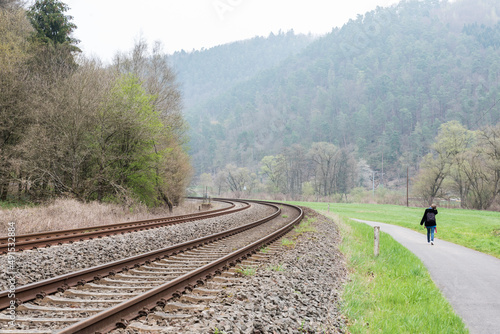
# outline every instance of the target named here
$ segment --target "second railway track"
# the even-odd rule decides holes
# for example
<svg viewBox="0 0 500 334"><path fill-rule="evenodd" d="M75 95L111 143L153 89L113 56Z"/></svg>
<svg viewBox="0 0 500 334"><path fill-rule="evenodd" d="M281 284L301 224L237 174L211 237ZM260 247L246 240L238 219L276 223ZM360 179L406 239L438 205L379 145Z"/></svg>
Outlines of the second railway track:
<svg viewBox="0 0 500 334"><path fill-rule="evenodd" d="M249 204L243 201L236 201L220 200L218 201L229 205L224 208L189 214L180 216L176 216L113 224L103 225L66 230L50 231L38 233L19 235L12 237L0 237L0 254L3 254L13 247L18 251L63 244L115 235L146 230L164 226L171 225L233 213L249 208Z"/></svg>
<svg viewBox="0 0 500 334"><path fill-rule="evenodd" d="M87 333L108 331L116 327L126 327L129 320L148 313L158 303L192 290L205 280L238 263L261 247L280 237L301 220L303 213L299 208L285 206L289 212L295 211L294 217L281 214L281 210L275 204L276 212L262 220L207 237L194 240L131 258L84 270L22 287L17 290L16 297L25 302L16 309L17 328L11 329L3 328L5 333L49 333L59 329L64 333L83 332ZM5 292L0 295L0 302L4 309L9 301ZM4 324L8 319L8 311L4 311L0 319Z"/></svg>

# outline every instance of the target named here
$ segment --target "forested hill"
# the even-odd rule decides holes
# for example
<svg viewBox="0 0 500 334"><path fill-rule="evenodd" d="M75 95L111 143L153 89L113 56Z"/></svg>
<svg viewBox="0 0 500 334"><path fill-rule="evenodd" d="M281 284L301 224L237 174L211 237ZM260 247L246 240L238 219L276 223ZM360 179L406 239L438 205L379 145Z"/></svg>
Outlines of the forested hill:
<svg viewBox="0 0 500 334"><path fill-rule="evenodd" d="M379 8L363 15L313 42L298 54L287 59L272 69L258 73L252 78L235 86L224 94L214 96L203 105L189 110L196 117L188 117L191 124L191 146L194 166L198 172L215 172L231 162L238 166L255 167L264 156L279 153L286 146L300 144L307 148L314 142L330 142L341 147L350 146L355 148L359 157L367 160L372 169L379 170L384 162L386 170L404 164L417 165L423 155L427 153L440 125L451 120L457 120L470 129L500 122L499 84L500 80L500 24L500 2L493 0L458 0L452 3L426 0L422 1L404 1L390 8ZM209 86L214 82L223 82L218 76L225 76L227 72L220 73L214 72L210 81L201 83ZM186 79L179 68L179 79Z"/></svg>
<svg viewBox="0 0 500 334"><path fill-rule="evenodd" d="M183 51L175 53L168 58L177 72L177 78L181 85L186 112L188 115L193 108L204 103L209 99L224 93L228 91L237 84L253 78L255 74L273 67L277 65L290 56L299 53L313 40L313 36L297 35L292 31L287 32L271 33L267 38L261 37L256 37L248 40L236 42L198 51L188 52Z"/></svg>

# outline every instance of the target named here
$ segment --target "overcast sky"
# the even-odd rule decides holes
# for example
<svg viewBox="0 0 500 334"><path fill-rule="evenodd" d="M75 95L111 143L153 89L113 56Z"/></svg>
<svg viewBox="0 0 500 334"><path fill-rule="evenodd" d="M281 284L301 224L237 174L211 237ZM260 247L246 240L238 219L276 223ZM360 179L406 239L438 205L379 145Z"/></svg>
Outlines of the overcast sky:
<svg viewBox="0 0 500 334"><path fill-rule="evenodd" d="M158 40L162 41L166 54L182 50L188 51L201 49L257 36L267 36L270 32L287 31L291 29L298 33L326 34L336 27L340 27L350 19L381 6L388 6L399 1L395 0L351 0L345 1L309 0L135 0L63 0L71 9L65 14L73 16L73 22L78 26L73 36L81 41L79 45L86 55L94 55L108 63L117 51L129 51L140 36L150 43Z"/></svg>

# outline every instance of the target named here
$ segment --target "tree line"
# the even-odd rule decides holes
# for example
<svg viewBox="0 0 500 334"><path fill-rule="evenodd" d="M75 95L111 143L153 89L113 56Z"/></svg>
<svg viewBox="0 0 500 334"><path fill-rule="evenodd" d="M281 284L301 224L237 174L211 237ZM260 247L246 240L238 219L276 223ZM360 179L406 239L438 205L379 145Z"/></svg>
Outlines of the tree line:
<svg viewBox="0 0 500 334"><path fill-rule="evenodd" d="M139 201L151 206L165 204L171 208L183 198L185 189L190 180L191 168L185 148L187 127L181 113L181 97L174 74L159 43L150 46L140 40L129 53L117 54L111 65L105 66L97 59L83 57L72 34L76 27L66 13L68 6L57 0L38 0L28 9L23 8L19 0L0 0L0 200L15 200L40 201L59 196L69 196L84 201L94 200L128 202Z"/></svg>
<svg viewBox="0 0 500 334"><path fill-rule="evenodd" d="M229 164L215 175L205 173L200 176L200 184L212 187L213 193L220 195L224 191L229 191L237 196L249 195L254 192L260 191L270 194L288 194L295 197L305 194L327 197L338 194L346 198L351 189L359 185L358 163L351 148L340 148L331 143L319 142L313 144L307 151L302 145L294 145L285 149L278 155L265 156L260 162L260 168L258 172L253 172L247 167L238 167L233 164Z"/></svg>
<svg viewBox="0 0 500 334"><path fill-rule="evenodd" d="M263 192L274 195L286 195L296 199L306 195L349 201L348 196L354 188L374 186L373 172L364 161L356 159L356 152L354 148L341 148L326 142L316 142L308 150L299 144L283 149L280 154L267 156L260 160L258 172L246 167L239 167L233 164L228 164L215 175L205 173L201 175L199 183L205 186L210 186L214 195L223 192L230 192L237 196L249 196L253 193ZM500 124L489 126L476 130L469 130L457 121L451 121L441 125L438 133L432 142L430 152L421 159L419 171L411 180L411 195L422 199L427 205L436 200L453 200L458 202L462 208L482 210L498 208L500 191Z"/></svg>
<svg viewBox="0 0 500 334"><path fill-rule="evenodd" d="M480 210L487 209L494 205L500 193L500 124L473 131L467 129L457 121L451 121L442 125L429 153L423 158L419 172L415 179L414 192L430 203L437 197L448 199L453 198L460 201L461 208L476 209Z"/></svg>

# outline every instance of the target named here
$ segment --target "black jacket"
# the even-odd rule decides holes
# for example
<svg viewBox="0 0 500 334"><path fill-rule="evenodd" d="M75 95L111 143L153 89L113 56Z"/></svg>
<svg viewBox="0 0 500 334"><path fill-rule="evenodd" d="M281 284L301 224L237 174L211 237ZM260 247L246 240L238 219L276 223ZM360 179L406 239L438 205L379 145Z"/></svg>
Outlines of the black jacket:
<svg viewBox="0 0 500 334"><path fill-rule="evenodd" d="M437 225L435 217L434 218L434 220L428 220L427 212L428 213L433 213L434 215L434 216L438 214L438 212L436 209L428 208L427 208L424 213L423 217L420 223L421 226L422 224L423 226L424 222L426 227L435 226Z"/></svg>

